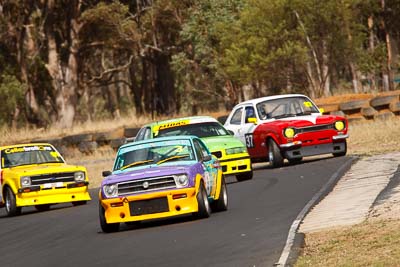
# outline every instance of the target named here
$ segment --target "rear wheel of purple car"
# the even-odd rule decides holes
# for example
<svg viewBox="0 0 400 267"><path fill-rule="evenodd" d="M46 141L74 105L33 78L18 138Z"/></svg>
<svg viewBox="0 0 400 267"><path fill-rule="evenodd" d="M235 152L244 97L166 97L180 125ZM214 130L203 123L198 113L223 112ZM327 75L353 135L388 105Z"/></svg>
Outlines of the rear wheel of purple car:
<svg viewBox="0 0 400 267"><path fill-rule="evenodd" d="M99 202L99 215L100 225L103 232L108 233L117 232L119 229L120 224L118 223L107 223L106 220L105 215L105 211Z"/></svg>
<svg viewBox="0 0 400 267"><path fill-rule="evenodd" d="M206 191L202 182L201 181L199 191L196 197L197 198L198 206L198 211L195 215L196 217L201 218L207 218L209 217L211 213L211 208L208 199Z"/></svg>
<svg viewBox="0 0 400 267"><path fill-rule="evenodd" d="M225 177L222 177L222 181L220 194L218 199L214 201L211 205L211 207L214 212L225 211L228 209L228 197L226 185L224 178Z"/></svg>
<svg viewBox="0 0 400 267"><path fill-rule="evenodd" d="M281 167L283 164L284 159L283 158L280 150L278 146L273 139L270 139L268 142L268 158L270 163L273 168Z"/></svg>

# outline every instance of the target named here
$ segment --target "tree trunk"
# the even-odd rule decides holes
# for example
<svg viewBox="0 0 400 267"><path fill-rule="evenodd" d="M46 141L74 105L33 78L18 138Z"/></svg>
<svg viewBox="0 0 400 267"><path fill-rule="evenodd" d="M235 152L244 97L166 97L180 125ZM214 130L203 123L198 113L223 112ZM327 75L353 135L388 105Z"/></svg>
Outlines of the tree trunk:
<svg viewBox="0 0 400 267"><path fill-rule="evenodd" d="M167 115L173 115L176 111L176 101L174 83L174 76L171 70L170 65L170 56L159 52L155 52L155 57L154 62L156 69L155 94L154 98L155 104L155 108L158 114Z"/></svg>
<svg viewBox="0 0 400 267"><path fill-rule="evenodd" d="M69 39L69 46L67 58L67 62L62 62L59 50L60 44L58 44L55 36L58 29L55 28L55 19L54 15L56 6L54 0L50 0L48 3L48 9L47 20L45 24L48 49L48 60L46 67L52 79L53 88L56 93L57 115L57 123L60 128L68 128L72 126L75 115L75 109L77 101L78 73L78 66L77 55L79 48L79 36L78 36L81 26L77 20L79 16L81 2L78 0L71 1L70 6L69 4L70 11L67 23L68 25L67 32Z"/></svg>
<svg viewBox="0 0 400 267"><path fill-rule="evenodd" d="M386 48L387 52L386 71L387 73L383 75L384 83L384 89L385 91L394 89L394 85L393 83L394 77L392 69L392 59L391 42L391 38L388 30L387 30L384 18L382 18L381 22L381 26L383 31L385 35ZM386 7L385 3L385 0L381 0L381 5L383 12L384 14L385 12Z"/></svg>
<svg viewBox="0 0 400 267"><path fill-rule="evenodd" d="M136 76L136 73L135 64L131 64L129 68L130 82L130 87L133 98L134 103L136 112L137 115L141 115L144 113L143 106L143 92L144 84L143 86L144 81L143 79L146 75L144 74L145 70L144 62L142 66L142 86L139 86ZM142 63L145 60L143 59L142 59Z"/></svg>
<svg viewBox="0 0 400 267"><path fill-rule="evenodd" d="M323 86L323 94L325 97L331 95L330 84L329 62L327 47L326 42L327 41L323 40L323 49L322 54L323 52L322 61L322 82L321 86Z"/></svg>
<svg viewBox="0 0 400 267"><path fill-rule="evenodd" d="M373 27L374 25L373 17L371 15L368 19L369 40L369 52L372 54L374 52L375 48L375 43L374 38L375 36ZM368 75L368 79L370 83L370 90L376 90L376 79L375 74L374 72L370 72Z"/></svg>
<svg viewBox="0 0 400 267"><path fill-rule="evenodd" d="M25 100L27 107L26 117L29 122L37 124L40 120L39 106L34 88L29 78L29 73L28 58L32 57L37 52L37 48L31 32L31 27L27 26L31 24L31 17L33 10L33 5L22 6L21 10L25 11L16 16L22 16L18 21L21 25L12 23L10 19L7 18L17 15L7 9L3 9L3 5L0 5L0 15L6 18L7 24L7 28L8 34L16 40L16 46L15 44L18 65L20 72L20 78L22 83L26 84L27 88L25 95Z"/></svg>
<svg viewBox="0 0 400 267"><path fill-rule="evenodd" d="M359 93L360 79L359 81L358 71L357 71L354 63L353 62L349 62L349 66L351 73L352 77L352 81L353 89L354 93Z"/></svg>

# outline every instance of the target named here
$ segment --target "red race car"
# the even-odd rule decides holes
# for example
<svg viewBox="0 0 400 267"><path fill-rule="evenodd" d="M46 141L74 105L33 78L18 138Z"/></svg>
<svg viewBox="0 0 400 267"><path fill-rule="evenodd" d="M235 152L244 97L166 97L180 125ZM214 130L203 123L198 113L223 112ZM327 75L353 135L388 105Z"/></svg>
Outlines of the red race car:
<svg viewBox="0 0 400 267"><path fill-rule="evenodd" d="M325 154L333 154L333 156L342 156L346 155L347 149L346 139L347 137L348 123L345 117L332 115L323 115L313 101L305 95L297 94L271 96L254 99L243 102L235 106L227 118L225 125L226 129L231 130L247 147L251 158L253 162L262 161L269 161L273 167L278 167L282 165L285 158L290 162L297 162L301 161L303 157Z"/></svg>

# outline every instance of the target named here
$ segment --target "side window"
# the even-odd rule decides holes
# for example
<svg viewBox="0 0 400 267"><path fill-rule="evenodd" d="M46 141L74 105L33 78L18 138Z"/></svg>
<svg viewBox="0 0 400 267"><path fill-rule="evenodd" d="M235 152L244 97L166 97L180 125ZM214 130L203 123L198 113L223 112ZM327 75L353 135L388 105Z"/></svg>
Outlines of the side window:
<svg viewBox="0 0 400 267"><path fill-rule="evenodd" d="M243 108L240 108L236 110L232 116L230 120L230 124L239 125L241 124L242 112Z"/></svg>
<svg viewBox="0 0 400 267"><path fill-rule="evenodd" d="M150 139L151 137L151 130L148 126L147 128L146 126L144 134L144 139Z"/></svg>
<svg viewBox="0 0 400 267"><path fill-rule="evenodd" d="M151 138L151 132L149 127L145 127L145 128L140 129L136 136L135 141L138 141L147 139Z"/></svg>
<svg viewBox="0 0 400 267"><path fill-rule="evenodd" d="M245 107L245 123L249 123L248 120L250 118L256 118L256 116L254 108L252 106L249 106Z"/></svg>
<svg viewBox="0 0 400 267"><path fill-rule="evenodd" d="M135 138L135 141L138 141L143 140L144 133L146 128L141 128L143 129L140 129Z"/></svg>
<svg viewBox="0 0 400 267"><path fill-rule="evenodd" d="M202 159L208 155L208 153L206 149L201 143L196 140L194 140L194 143L197 157L201 160Z"/></svg>

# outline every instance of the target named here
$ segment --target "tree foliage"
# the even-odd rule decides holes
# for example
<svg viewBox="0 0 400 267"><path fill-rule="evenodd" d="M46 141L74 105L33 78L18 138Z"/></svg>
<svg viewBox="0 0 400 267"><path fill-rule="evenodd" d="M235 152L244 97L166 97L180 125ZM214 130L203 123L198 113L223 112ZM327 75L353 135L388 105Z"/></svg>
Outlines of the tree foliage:
<svg viewBox="0 0 400 267"><path fill-rule="evenodd" d="M316 97L329 95L345 89L360 92L395 89L398 83L398 55L400 40L399 1L345 0L144 0L127 1L123 0L19 1L1 0L0 5L0 97L10 99L0 110L0 124L14 125L28 123L43 126L56 124L62 127L69 127L75 121L93 120L106 117L116 117L133 109L137 114L170 115L181 112L194 114L204 111L230 107L240 101L250 98L273 94L300 92Z"/></svg>

